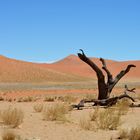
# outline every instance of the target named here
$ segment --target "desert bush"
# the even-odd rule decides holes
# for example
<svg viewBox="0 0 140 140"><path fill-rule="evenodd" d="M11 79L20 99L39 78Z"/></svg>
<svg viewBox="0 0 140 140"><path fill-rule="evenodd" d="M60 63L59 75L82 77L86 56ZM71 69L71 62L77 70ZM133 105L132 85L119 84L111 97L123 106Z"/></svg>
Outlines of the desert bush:
<svg viewBox="0 0 140 140"><path fill-rule="evenodd" d="M134 140L140 140L140 126L139 126L135 128L132 128L130 131L126 130L121 130L119 133L119 139L123 139Z"/></svg>
<svg viewBox="0 0 140 140"><path fill-rule="evenodd" d="M127 99L123 99L119 101L116 106L118 110L120 115L123 115L127 114L127 113L129 110L130 101Z"/></svg>
<svg viewBox="0 0 140 140"><path fill-rule="evenodd" d="M54 102L55 100L55 98L51 97L45 97L44 100L46 102Z"/></svg>
<svg viewBox="0 0 140 140"><path fill-rule="evenodd" d="M69 95L65 95L67 96L62 96L58 97L58 100L63 102L70 103L74 102L78 99L76 97Z"/></svg>
<svg viewBox="0 0 140 140"><path fill-rule="evenodd" d="M26 96L28 97L22 97L18 98L17 102L30 102L35 101L35 98L30 96Z"/></svg>
<svg viewBox="0 0 140 140"><path fill-rule="evenodd" d="M9 125L13 127L13 128L17 127L23 122L24 114L22 110L16 108L8 107L8 108L2 111L1 114L1 118L3 122L5 125Z"/></svg>
<svg viewBox="0 0 140 140"><path fill-rule="evenodd" d="M93 128L93 127L90 120L83 118L81 119L80 120L79 125L82 129L87 130L92 130Z"/></svg>
<svg viewBox="0 0 140 140"><path fill-rule="evenodd" d="M33 97L29 96L23 98L23 102L30 102L35 101Z"/></svg>
<svg viewBox="0 0 140 140"><path fill-rule="evenodd" d="M98 117L97 121L96 121L99 128L102 129L106 129L113 130L117 129L118 125L119 127L120 121L120 114L114 109L105 109L105 110L98 113Z"/></svg>
<svg viewBox="0 0 140 140"><path fill-rule="evenodd" d="M34 111L37 112L42 112L43 108L43 104L39 103L37 105L36 103L33 107Z"/></svg>
<svg viewBox="0 0 140 140"><path fill-rule="evenodd" d="M119 135L118 139L127 139L128 137L128 131L126 130L121 130L119 131Z"/></svg>
<svg viewBox="0 0 140 140"><path fill-rule="evenodd" d="M129 140L140 140L140 125L139 127L133 128L131 129L128 136L129 138Z"/></svg>
<svg viewBox="0 0 140 140"><path fill-rule="evenodd" d="M4 101L4 99L1 95L0 97L0 101Z"/></svg>
<svg viewBox="0 0 140 140"><path fill-rule="evenodd" d="M20 136L16 135L15 132L14 132L10 130L5 130L2 135L2 140L21 140Z"/></svg>
<svg viewBox="0 0 140 140"><path fill-rule="evenodd" d="M66 119L65 115L68 111L68 109L65 105L61 104L56 104L54 105L44 109L43 112L43 119L49 121L65 121Z"/></svg>
<svg viewBox="0 0 140 140"><path fill-rule="evenodd" d="M89 116L91 121L96 121L98 117L99 113L99 108L97 106L94 111L95 112L90 112Z"/></svg>

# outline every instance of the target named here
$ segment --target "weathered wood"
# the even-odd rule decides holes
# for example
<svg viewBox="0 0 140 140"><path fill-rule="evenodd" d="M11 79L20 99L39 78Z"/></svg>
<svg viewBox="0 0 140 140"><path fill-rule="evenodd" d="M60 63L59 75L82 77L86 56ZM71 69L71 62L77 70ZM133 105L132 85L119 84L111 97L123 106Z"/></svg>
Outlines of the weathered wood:
<svg viewBox="0 0 140 140"><path fill-rule="evenodd" d="M112 91L114 87L123 76L129 72L132 67L136 67L135 65L131 64L127 66L125 70L122 70L113 80L113 77L111 73L108 69L105 61L103 58L100 58L100 62L101 60L103 67L102 65L102 69L106 72L107 76L107 82L105 81L105 77L102 71L92 60L87 57L82 49L79 50L83 53L78 53L78 57L84 62L90 66L96 73L98 81L98 89L99 91L98 96L98 100L108 99L109 98Z"/></svg>
<svg viewBox="0 0 140 140"><path fill-rule="evenodd" d="M84 107L84 104L87 103L93 103L93 106L107 106L108 107L114 105L120 100L124 98L128 98L129 99L133 102L135 102L135 101L132 97L125 93L119 96L114 97L106 99L99 100L97 99L89 99L91 100L85 99L81 100L79 104L77 105L72 105L73 108L81 109L79 108Z"/></svg>

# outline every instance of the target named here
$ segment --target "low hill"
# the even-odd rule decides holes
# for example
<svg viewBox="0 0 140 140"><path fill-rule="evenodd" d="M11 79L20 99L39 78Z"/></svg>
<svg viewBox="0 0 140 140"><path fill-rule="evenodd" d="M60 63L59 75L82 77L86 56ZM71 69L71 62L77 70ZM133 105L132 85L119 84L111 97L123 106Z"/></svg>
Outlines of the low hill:
<svg viewBox="0 0 140 140"><path fill-rule="evenodd" d="M0 82L50 82L61 81L73 81L81 79L81 77L80 76L76 76L71 74L65 73L60 72L53 69L45 68L47 67L42 67L40 64L36 63L26 62L12 59L2 56L0 56Z"/></svg>
<svg viewBox="0 0 140 140"><path fill-rule="evenodd" d="M96 75L94 71L86 64L79 59L76 55L71 55L61 60L51 64L44 64L27 62L8 58L4 56L0 56L0 82L68 82L87 80L92 79L96 79ZM125 76L125 79L140 79L140 61L125 61L121 62L109 60L106 60L107 66L114 76L120 72L121 70L126 68L128 64L135 64L137 68L132 68L130 72ZM98 58L91 58L95 63L101 67L101 63Z"/></svg>
<svg viewBox="0 0 140 140"><path fill-rule="evenodd" d="M58 71L81 76L92 78L96 78L96 74L95 73L87 64L83 62L75 55L71 55L57 62L50 64L46 64L42 65L44 66L51 69ZM106 60L106 61L108 68L113 75L113 76L117 75L120 71L126 68L128 64L132 64L136 65L136 68L132 68L129 73L124 76L127 78L140 79L140 61L120 61ZM100 58L91 58L100 68L102 67L101 63L99 59Z"/></svg>

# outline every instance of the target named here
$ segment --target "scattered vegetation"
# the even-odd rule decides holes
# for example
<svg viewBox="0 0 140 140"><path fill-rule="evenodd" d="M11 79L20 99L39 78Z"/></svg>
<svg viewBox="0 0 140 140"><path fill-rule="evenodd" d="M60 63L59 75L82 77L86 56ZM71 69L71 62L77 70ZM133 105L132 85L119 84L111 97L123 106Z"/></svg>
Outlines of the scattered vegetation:
<svg viewBox="0 0 140 140"><path fill-rule="evenodd" d="M134 140L140 140L140 125L139 127L133 128L129 131L127 130L121 130L119 133L119 139L123 139Z"/></svg>
<svg viewBox="0 0 140 140"><path fill-rule="evenodd" d="M37 100L33 97L29 96L25 97L22 97L18 98L17 102L32 102Z"/></svg>
<svg viewBox="0 0 140 140"><path fill-rule="evenodd" d="M14 132L10 130L5 130L2 135L2 140L21 140L20 137L21 136L16 135L15 132Z"/></svg>
<svg viewBox="0 0 140 140"><path fill-rule="evenodd" d="M105 109L104 111L100 111L98 114L98 116L97 121L96 121L99 128L102 129L116 130L117 128L120 124L120 121L121 115L118 113L119 112L114 109Z"/></svg>
<svg viewBox="0 0 140 140"><path fill-rule="evenodd" d="M129 110L130 101L127 99L123 99L119 101L116 106L118 110L120 115L123 115L127 114L127 113Z"/></svg>
<svg viewBox="0 0 140 140"><path fill-rule="evenodd" d="M54 105L44 109L43 112L43 119L49 121L65 121L66 119L65 114L68 113L68 107L66 105L62 104L56 104Z"/></svg>
<svg viewBox="0 0 140 140"><path fill-rule="evenodd" d="M94 111L95 112L90 112L89 116L91 121L96 121L99 115L99 107L96 107Z"/></svg>
<svg viewBox="0 0 140 140"><path fill-rule="evenodd" d="M44 99L45 102L54 102L55 100L55 98L53 97L47 97L47 95Z"/></svg>
<svg viewBox="0 0 140 140"><path fill-rule="evenodd" d="M4 101L4 99L1 95L0 97L0 101Z"/></svg>
<svg viewBox="0 0 140 140"><path fill-rule="evenodd" d="M96 97L97 99L96 94L86 94L85 98L89 100L94 99L96 99Z"/></svg>
<svg viewBox="0 0 140 140"><path fill-rule="evenodd" d="M79 124L82 129L87 130L93 130L93 127L90 120L84 118L80 119L80 120Z"/></svg>
<svg viewBox="0 0 140 140"><path fill-rule="evenodd" d="M9 125L14 128L17 127L23 122L24 114L22 110L16 108L8 107L8 108L2 111L1 113L1 117L2 121L5 125Z"/></svg>
<svg viewBox="0 0 140 140"><path fill-rule="evenodd" d="M76 97L69 95L65 95L67 96L59 96L58 99L60 101L68 103L72 103L76 101L78 99Z"/></svg>
<svg viewBox="0 0 140 140"><path fill-rule="evenodd" d="M37 105L36 103L33 107L34 111L37 112L42 112L44 106L42 105L44 104L39 103Z"/></svg>

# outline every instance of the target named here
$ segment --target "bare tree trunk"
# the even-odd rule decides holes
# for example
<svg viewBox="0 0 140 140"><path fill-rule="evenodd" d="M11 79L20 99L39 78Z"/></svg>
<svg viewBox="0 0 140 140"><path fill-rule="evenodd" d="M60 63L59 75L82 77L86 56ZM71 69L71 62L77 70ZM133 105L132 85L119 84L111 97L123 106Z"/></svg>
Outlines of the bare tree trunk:
<svg viewBox="0 0 140 140"><path fill-rule="evenodd" d="M113 78L112 74L111 74L106 65L106 63L104 59L102 58L100 58L100 62L101 61L103 66L102 69L106 72L107 76L107 82L105 82L105 77L101 69L92 61L84 54L83 50L80 49L82 53L78 53L78 57L84 62L88 64L96 73L98 81L98 89L99 91L98 96L98 100L107 99L110 97L110 92L111 94L112 90L114 87L118 82L125 74L129 72L132 67L136 67L136 66L132 64L128 65L126 69L121 71L113 80Z"/></svg>

